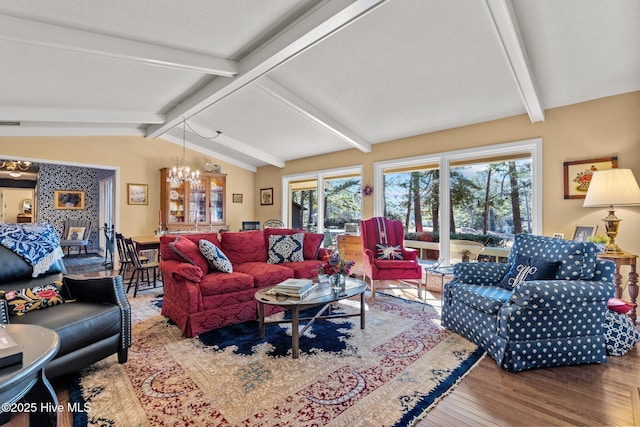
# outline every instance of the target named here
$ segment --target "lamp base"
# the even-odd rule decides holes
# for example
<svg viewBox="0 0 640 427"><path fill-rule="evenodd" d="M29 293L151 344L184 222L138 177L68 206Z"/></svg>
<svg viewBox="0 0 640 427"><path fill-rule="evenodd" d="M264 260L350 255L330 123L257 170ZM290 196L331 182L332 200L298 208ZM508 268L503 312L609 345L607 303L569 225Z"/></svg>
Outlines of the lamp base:
<svg viewBox="0 0 640 427"><path fill-rule="evenodd" d="M621 248L614 243L610 243L605 247L604 252L610 254L619 254L624 252Z"/></svg>

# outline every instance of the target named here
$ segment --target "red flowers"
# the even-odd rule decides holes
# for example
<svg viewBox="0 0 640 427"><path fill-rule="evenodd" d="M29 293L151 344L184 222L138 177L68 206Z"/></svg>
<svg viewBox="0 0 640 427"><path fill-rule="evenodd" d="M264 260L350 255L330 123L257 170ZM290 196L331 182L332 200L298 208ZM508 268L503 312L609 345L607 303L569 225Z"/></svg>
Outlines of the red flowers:
<svg viewBox="0 0 640 427"><path fill-rule="evenodd" d="M349 275L351 268L355 265L355 261L350 260L346 260L340 252L336 251L329 255L325 255L323 258L323 263L318 265L318 270L319 274L323 274L332 275L342 273L342 274Z"/></svg>

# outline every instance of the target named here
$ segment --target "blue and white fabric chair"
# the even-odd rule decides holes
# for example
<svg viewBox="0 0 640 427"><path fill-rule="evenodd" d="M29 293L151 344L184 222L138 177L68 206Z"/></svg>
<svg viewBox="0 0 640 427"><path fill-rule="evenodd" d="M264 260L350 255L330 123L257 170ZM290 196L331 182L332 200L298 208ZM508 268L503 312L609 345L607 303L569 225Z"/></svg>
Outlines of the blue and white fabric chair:
<svg viewBox="0 0 640 427"><path fill-rule="evenodd" d="M577 242L540 236L522 234L516 235L508 263L458 263L453 266L453 279L445 285L443 298L442 319L445 327L467 338L482 348L503 368L514 372L534 368L577 364L606 362L605 321L607 302L614 294L613 275L616 267L612 262L598 259L596 245L589 242Z"/></svg>

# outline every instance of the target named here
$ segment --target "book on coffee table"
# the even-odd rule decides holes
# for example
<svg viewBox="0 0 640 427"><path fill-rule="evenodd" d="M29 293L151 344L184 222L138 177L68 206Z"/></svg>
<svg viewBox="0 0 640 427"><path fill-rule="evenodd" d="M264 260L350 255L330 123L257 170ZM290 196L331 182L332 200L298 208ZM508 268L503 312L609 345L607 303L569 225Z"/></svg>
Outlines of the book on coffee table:
<svg viewBox="0 0 640 427"><path fill-rule="evenodd" d="M284 295L289 297L298 298L302 299L311 292L313 291L313 284L312 280L308 279L287 279L274 287L267 291L268 294L279 295Z"/></svg>
<svg viewBox="0 0 640 427"><path fill-rule="evenodd" d="M2 368L22 362L23 358L23 353L13 339L7 332L4 328L0 328L0 368Z"/></svg>

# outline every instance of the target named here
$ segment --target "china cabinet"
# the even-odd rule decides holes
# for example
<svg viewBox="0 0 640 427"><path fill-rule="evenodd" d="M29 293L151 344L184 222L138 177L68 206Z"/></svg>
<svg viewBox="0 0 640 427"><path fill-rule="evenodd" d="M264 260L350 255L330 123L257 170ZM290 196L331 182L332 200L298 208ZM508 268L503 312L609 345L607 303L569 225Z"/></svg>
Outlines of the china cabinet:
<svg viewBox="0 0 640 427"><path fill-rule="evenodd" d="M166 180L170 168L163 168L161 172L161 208L159 216L164 230L173 231L216 230L228 229L225 213L226 174L205 172L201 173L199 183L182 182L177 185Z"/></svg>

